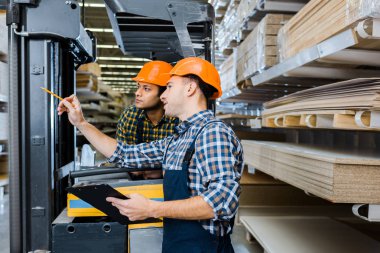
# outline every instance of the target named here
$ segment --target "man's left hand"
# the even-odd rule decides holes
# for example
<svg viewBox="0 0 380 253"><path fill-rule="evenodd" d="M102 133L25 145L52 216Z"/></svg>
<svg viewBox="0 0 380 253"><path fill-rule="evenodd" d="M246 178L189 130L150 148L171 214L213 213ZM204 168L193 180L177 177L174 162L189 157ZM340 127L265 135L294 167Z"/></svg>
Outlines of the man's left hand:
<svg viewBox="0 0 380 253"><path fill-rule="evenodd" d="M140 194L134 193L133 193L126 196L130 198L126 200L110 197L106 198L107 201L112 203L112 205L118 208L121 214L128 217L130 221L143 220L152 217L150 213L151 210L152 200L146 198Z"/></svg>

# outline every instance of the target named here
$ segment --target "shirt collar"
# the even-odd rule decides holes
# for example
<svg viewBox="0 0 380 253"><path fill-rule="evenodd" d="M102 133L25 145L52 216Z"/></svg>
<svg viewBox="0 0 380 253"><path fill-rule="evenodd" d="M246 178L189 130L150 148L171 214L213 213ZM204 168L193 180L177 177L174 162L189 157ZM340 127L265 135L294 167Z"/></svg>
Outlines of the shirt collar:
<svg viewBox="0 0 380 253"><path fill-rule="evenodd" d="M183 134L185 132L193 125L202 125L202 123L213 117L213 114L211 110L203 110L205 111L201 111L193 115L187 119L183 121L175 128L177 133L179 134Z"/></svg>
<svg viewBox="0 0 380 253"><path fill-rule="evenodd" d="M141 109L140 108L140 113L138 117L141 119L145 120L151 123L150 119L148 118L146 113L145 110ZM162 118L160 120L157 125L160 125L161 123L165 123L169 122L170 118L164 114Z"/></svg>

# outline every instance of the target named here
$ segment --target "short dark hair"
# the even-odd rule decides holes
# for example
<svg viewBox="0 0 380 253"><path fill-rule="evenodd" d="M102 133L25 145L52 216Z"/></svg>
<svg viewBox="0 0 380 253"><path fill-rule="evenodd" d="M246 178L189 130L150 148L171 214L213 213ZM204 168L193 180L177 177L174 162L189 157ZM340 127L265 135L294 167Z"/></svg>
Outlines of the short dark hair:
<svg viewBox="0 0 380 253"><path fill-rule="evenodd" d="M207 99L209 99L217 90L212 86L206 83L200 78L196 75L190 74L190 75L183 76L187 78L188 78L197 83L203 94L206 98Z"/></svg>

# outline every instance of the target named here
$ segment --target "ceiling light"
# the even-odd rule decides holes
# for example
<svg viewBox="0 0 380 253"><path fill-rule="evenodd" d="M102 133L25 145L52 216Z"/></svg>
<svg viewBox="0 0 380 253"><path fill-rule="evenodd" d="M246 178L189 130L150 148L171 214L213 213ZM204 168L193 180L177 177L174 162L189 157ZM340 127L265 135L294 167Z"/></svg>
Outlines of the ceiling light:
<svg viewBox="0 0 380 253"><path fill-rule="evenodd" d="M131 82L121 81L103 81L104 84L123 84L128 85L128 84L136 86L136 82L133 82L129 81Z"/></svg>
<svg viewBox="0 0 380 253"><path fill-rule="evenodd" d="M96 45L97 47L98 48L118 48L116 49L120 48L116 45L111 45L100 44Z"/></svg>
<svg viewBox="0 0 380 253"><path fill-rule="evenodd" d="M97 3L85 3L85 7L100 8L105 8L105 4ZM81 3L79 3L79 6L83 7L83 4Z"/></svg>
<svg viewBox="0 0 380 253"><path fill-rule="evenodd" d="M100 64L99 66L102 68L141 68L144 66L142 65L120 65L104 64Z"/></svg>
<svg viewBox="0 0 380 253"><path fill-rule="evenodd" d="M144 58L130 57L97 57L98 60L103 60L120 61L148 61L148 60Z"/></svg>
<svg viewBox="0 0 380 253"><path fill-rule="evenodd" d="M132 81L132 79L130 78L120 77L122 78L116 77L100 77L97 79L102 80L119 80Z"/></svg>
<svg viewBox="0 0 380 253"><path fill-rule="evenodd" d="M137 72L117 72L105 71L100 73L103 75L116 75L131 76L136 76L137 74Z"/></svg>
<svg viewBox="0 0 380 253"><path fill-rule="evenodd" d="M92 32L113 32L113 29L111 28L85 28L86 30L90 30Z"/></svg>

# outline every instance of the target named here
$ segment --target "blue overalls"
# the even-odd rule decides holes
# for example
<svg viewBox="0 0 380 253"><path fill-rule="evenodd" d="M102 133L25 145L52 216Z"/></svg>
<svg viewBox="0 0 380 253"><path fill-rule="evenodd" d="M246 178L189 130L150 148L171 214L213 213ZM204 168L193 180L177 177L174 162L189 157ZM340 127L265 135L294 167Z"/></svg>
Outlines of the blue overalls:
<svg viewBox="0 0 380 253"><path fill-rule="evenodd" d="M195 220L183 220L167 218L164 218L164 230L162 250L163 253L216 253L234 253L229 234L222 237L219 237L211 234L203 228L200 222ZM195 142L199 134L205 126L211 123L221 121L210 121L201 127L195 136L193 141L186 153L182 165L182 170L166 170L165 173L163 183L165 201L189 199L191 195L187 185L189 179L188 170L191 159L194 153ZM166 158L166 153L164 159L164 165Z"/></svg>

